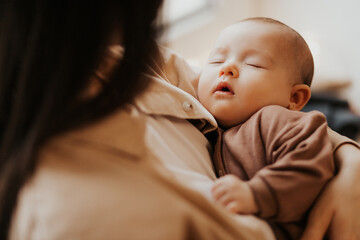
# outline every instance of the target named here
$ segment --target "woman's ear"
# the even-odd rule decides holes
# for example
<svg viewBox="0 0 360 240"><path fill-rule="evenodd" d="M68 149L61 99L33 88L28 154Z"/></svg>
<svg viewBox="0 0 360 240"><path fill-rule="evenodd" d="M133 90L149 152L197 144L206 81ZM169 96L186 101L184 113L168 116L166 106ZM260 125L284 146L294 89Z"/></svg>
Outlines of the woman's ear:
<svg viewBox="0 0 360 240"><path fill-rule="evenodd" d="M304 107L309 100L311 96L311 91L309 86L305 84L298 84L294 85L291 92L290 103L288 109L293 110L299 111L300 110Z"/></svg>

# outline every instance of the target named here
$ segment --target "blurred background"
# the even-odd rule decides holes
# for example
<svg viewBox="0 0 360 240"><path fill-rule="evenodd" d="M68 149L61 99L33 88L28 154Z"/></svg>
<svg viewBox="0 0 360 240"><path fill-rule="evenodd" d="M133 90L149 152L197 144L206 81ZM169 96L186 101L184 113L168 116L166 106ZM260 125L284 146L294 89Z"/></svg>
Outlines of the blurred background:
<svg viewBox="0 0 360 240"><path fill-rule="evenodd" d="M222 29L235 22L248 17L270 17L281 21L298 31L306 40L312 52L315 64L315 73L312 87L313 96L305 111L316 109L324 112L328 119L329 125L336 130L359 141L360 122L360 17L358 13L360 9L360 1L354 0L304 0L300 1L296 0L165 0L163 10L163 18L166 28L162 43L182 55L191 65L201 68L205 62L211 48L215 41L217 36Z"/></svg>

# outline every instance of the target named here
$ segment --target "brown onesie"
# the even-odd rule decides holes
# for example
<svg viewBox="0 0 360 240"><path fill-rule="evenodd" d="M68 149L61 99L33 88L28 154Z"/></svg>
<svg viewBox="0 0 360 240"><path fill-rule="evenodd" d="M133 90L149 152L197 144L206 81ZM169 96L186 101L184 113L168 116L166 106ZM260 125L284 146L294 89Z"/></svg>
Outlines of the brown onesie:
<svg viewBox="0 0 360 240"><path fill-rule="evenodd" d="M258 216L267 220L273 228L277 239L298 239L304 229L307 214L312 205L326 184L334 174L334 164L332 152L332 146L327 134L327 125L325 117L322 113L315 111L306 113L297 111L292 111L279 106L265 106L244 123L227 130L220 135L215 146L214 159L214 166L219 177L225 174L234 174L243 180L247 181L253 192L259 209Z"/></svg>

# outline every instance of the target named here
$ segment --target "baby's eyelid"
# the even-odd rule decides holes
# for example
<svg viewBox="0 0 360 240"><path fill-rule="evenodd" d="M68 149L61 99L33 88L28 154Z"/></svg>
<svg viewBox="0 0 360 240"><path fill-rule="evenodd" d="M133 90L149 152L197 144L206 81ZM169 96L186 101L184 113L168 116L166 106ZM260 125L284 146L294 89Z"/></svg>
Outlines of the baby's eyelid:
<svg viewBox="0 0 360 240"><path fill-rule="evenodd" d="M265 68L262 64L252 63L244 63L247 65L252 66L250 67L261 68Z"/></svg>
<svg viewBox="0 0 360 240"><path fill-rule="evenodd" d="M210 60L209 63L212 64L217 64L222 63L225 61L221 60Z"/></svg>

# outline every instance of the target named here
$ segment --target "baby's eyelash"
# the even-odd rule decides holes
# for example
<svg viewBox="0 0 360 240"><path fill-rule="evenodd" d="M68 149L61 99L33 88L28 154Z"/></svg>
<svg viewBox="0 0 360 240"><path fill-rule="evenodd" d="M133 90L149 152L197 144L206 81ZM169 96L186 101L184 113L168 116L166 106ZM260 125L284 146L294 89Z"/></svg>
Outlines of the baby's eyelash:
<svg viewBox="0 0 360 240"><path fill-rule="evenodd" d="M208 63L213 64L219 64L224 62L221 61L211 61Z"/></svg>
<svg viewBox="0 0 360 240"><path fill-rule="evenodd" d="M264 68L260 65L254 64L246 63L246 65L256 68Z"/></svg>

